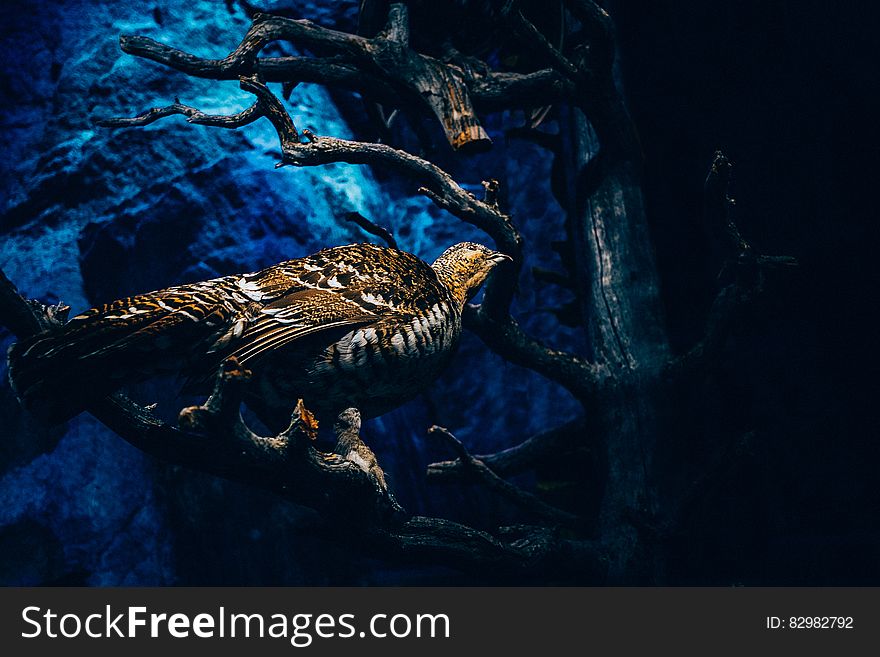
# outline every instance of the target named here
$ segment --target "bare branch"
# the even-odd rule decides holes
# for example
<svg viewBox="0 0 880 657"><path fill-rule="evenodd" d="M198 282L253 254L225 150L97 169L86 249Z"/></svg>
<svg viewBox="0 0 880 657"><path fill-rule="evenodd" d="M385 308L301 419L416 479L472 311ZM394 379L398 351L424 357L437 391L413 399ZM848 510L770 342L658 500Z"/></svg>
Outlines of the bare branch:
<svg viewBox="0 0 880 657"><path fill-rule="evenodd" d="M18 292L17 288L6 276L4 272L0 269L0 324L4 325L17 336L33 335L65 322L70 308L60 303L55 306L46 306L38 302L24 299Z"/></svg>
<svg viewBox="0 0 880 657"><path fill-rule="evenodd" d="M519 525L499 527L495 535L443 519L416 516L391 533L392 541L386 540L378 546L386 556L394 556L403 561L451 565L474 575L481 580L510 582L512 578L520 585L531 581L544 582L555 577L571 582L600 580L607 556L604 546L595 541L570 539L571 531L560 531L560 526L532 525Z"/></svg>
<svg viewBox="0 0 880 657"><path fill-rule="evenodd" d="M480 182L485 190L483 202L497 211L500 209L498 195L500 187L499 181L494 179Z"/></svg>
<svg viewBox="0 0 880 657"><path fill-rule="evenodd" d="M207 114L193 107L181 104L176 99L174 104L160 108L152 108L132 118L111 118L97 121L97 125L104 127L138 127L147 125L165 117L178 114L186 116L189 123L208 126L235 129L248 125L264 116L257 102L238 113L230 115L215 115Z"/></svg>
<svg viewBox="0 0 880 657"><path fill-rule="evenodd" d="M583 403L591 398L608 375L605 366L598 364L593 364L575 355L550 348L524 333L515 320L509 316L500 319L490 316L483 307L486 302L479 306L467 305L464 315L465 325L474 332L494 351L510 362L528 368L561 385L577 399Z"/></svg>
<svg viewBox="0 0 880 657"><path fill-rule="evenodd" d="M387 29L373 40L321 27L309 21L257 14L251 27L238 47L222 59L201 58L145 37L124 36L119 39L124 52L157 62L197 77L220 79L259 75L270 81L308 80L345 86L369 94L376 94L382 101L399 105L402 101L414 106L426 106L437 116L450 144L455 148L485 148L492 143L477 119L464 78L459 70L440 61L414 52L408 46L408 22L406 6L399 2L391 6ZM301 57L259 59L258 54L269 42L288 41L329 56L315 63Z"/></svg>
<svg viewBox="0 0 880 657"><path fill-rule="evenodd" d="M445 172L430 162L383 144L356 142L331 137L316 136L312 143L283 149L285 163L297 166L310 166L334 162L345 162L353 164L380 164L392 167L423 183L437 204L461 219L478 227L494 239L499 249L515 258L520 256L521 238L508 217L464 190Z"/></svg>
<svg viewBox="0 0 880 657"><path fill-rule="evenodd" d="M581 22L583 27L589 30L593 33L600 33L610 38L612 27L612 20L608 12L592 0L565 0L565 4Z"/></svg>
<svg viewBox="0 0 880 657"><path fill-rule="evenodd" d="M237 79L242 75L257 73L267 82L315 82L363 92L386 104L399 104L401 100L400 88L409 82L399 71L381 71L372 66L367 54L374 40L326 29L309 22L277 17L271 20L260 13L260 22L256 22L237 49L222 59L202 58L146 37L124 35L119 39L123 52L156 62L195 77L214 79ZM456 68L456 75L462 79L472 100L487 112L518 104L532 104L539 95L544 103L572 94L573 88L558 72L548 69L525 74L505 72L489 72L486 66L487 74L478 76ZM315 51L329 53L323 57L290 56L286 57L257 57L258 53L272 40L287 40ZM382 35L393 42L396 35ZM432 59L418 54L427 61Z"/></svg>
<svg viewBox="0 0 880 657"><path fill-rule="evenodd" d="M710 309L703 337L690 350L671 362L669 368L678 376L690 372L695 368L704 368L717 360L727 338L736 319L763 290L765 270L796 267L799 263L792 256L772 256L756 254L742 236L736 224L730 216L730 208L733 202L729 195L732 165L726 156L720 151L715 151L704 186L704 218L709 226L710 232L720 251L727 256L722 275L731 272L734 280L720 289Z"/></svg>
<svg viewBox="0 0 880 657"><path fill-rule="evenodd" d="M345 215L346 220L354 223L360 227L366 232L376 236L383 240L389 247L397 249L398 245L392 233L386 229L376 224L357 212L353 211Z"/></svg>
<svg viewBox="0 0 880 657"><path fill-rule="evenodd" d="M692 374L695 370L704 369L717 362L735 323L736 319L754 297L753 290L746 290L735 284L730 284L719 291L710 308L703 337L686 352L670 362L669 368L673 376L680 377Z"/></svg>
<svg viewBox="0 0 880 657"><path fill-rule="evenodd" d="M569 582L594 581L602 577L603 563L607 558L604 547L594 541L565 539L555 527L521 525L499 528L496 536L448 520L415 516L392 533L390 538L378 537L377 548L387 556L396 556L399 560L452 565L483 580L509 582L512 576L518 584L529 583L529 577L538 576L539 583L555 575Z"/></svg>
<svg viewBox="0 0 880 657"><path fill-rule="evenodd" d="M256 72L267 82L281 82L289 85L300 82L313 82L355 91L390 105L398 104L401 100L401 94L396 87L377 72L364 70L362 64L350 62L350 58L342 56L316 57L290 56L258 58L255 65ZM216 76L204 76L216 79L234 79L238 77L218 71Z"/></svg>
<svg viewBox="0 0 880 657"><path fill-rule="evenodd" d="M572 448L574 444L582 444L586 431L586 424L584 416L556 427L539 433L514 446L492 454L478 455L474 456L500 476L515 475L533 468L537 463ZM437 481L456 481L462 479L467 464L460 457L454 460L431 463L427 469L427 479Z"/></svg>
<svg viewBox="0 0 880 657"><path fill-rule="evenodd" d="M575 84L581 83L585 77L576 65L568 60L535 26L532 22L527 19L517 7L517 0L505 0L500 14L508 20L524 45L543 58L556 70L560 72Z"/></svg>
<svg viewBox="0 0 880 657"><path fill-rule="evenodd" d="M166 117L176 115L185 115L189 123L211 127L220 127L230 129L236 129L250 124L263 117L268 118L275 127L282 145L299 143L299 135L289 115L267 88L254 77L241 76L240 81L241 88L256 95L257 101L241 112L231 115L212 115L193 107L181 104L176 99L174 104L159 108L152 108L130 118L109 118L96 121L100 127L120 128L141 127Z"/></svg>
<svg viewBox="0 0 880 657"><path fill-rule="evenodd" d="M535 495L520 488L501 478L481 460L472 456L461 442L446 429L435 425L429 429L429 434L441 436L457 452L459 461L462 465L462 474L465 480L480 482L490 490L513 503L522 509L538 517L546 519L558 524L568 526L575 526L580 524L581 520L576 516L546 503Z"/></svg>
<svg viewBox="0 0 880 657"><path fill-rule="evenodd" d="M293 42L318 52L334 55L345 55L357 59L367 57L368 40L358 36L321 27L307 20L297 20L264 14L256 14L252 25L239 45L224 58L215 60L198 57L146 37L124 35L120 37L120 47L124 52L160 63L193 76L215 79L225 74L233 78L254 73L255 64L258 53L271 42L282 40Z"/></svg>
<svg viewBox="0 0 880 657"><path fill-rule="evenodd" d="M704 185L704 219L708 225L716 242L730 255L736 256L750 251L751 247L742 237L736 225L731 218L729 211L734 202L729 195L729 187L731 179L732 165L728 158L719 150L715 152Z"/></svg>
<svg viewBox="0 0 880 657"><path fill-rule="evenodd" d="M279 101L263 83L252 77L241 77L241 87L256 95L261 110L272 123L279 135L284 164L298 166L312 166L336 162L346 162L352 164L380 164L389 166L424 184L439 206L490 235L501 250L517 260L521 258L522 239L508 216L463 189L444 171L431 162L384 144L351 141L308 133L308 143L301 143L289 115Z"/></svg>
<svg viewBox="0 0 880 657"><path fill-rule="evenodd" d="M284 109L280 102L256 76L242 76L240 80L240 88L253 94L257 97L257 104L264 116L268 118L278 134L282 151L294 148L300 144L300 136L290 116Z"/></svg>
<svg viewBox="0 0 880 657"><path fill-rule="evenodd" d="M614 46L613 37L614 29L613 22L608 12L592 0L565 0L565 4L574 17L578 19L584 32L589 40L589 57L591 65L598 70L610 71L614 54Z"/></svg>

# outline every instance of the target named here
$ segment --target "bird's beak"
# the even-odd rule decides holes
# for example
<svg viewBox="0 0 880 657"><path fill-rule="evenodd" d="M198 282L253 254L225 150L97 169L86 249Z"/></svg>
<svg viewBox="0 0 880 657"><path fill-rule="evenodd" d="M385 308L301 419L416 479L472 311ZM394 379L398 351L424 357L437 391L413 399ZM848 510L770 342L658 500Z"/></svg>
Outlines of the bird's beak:
<svg viewBox="0 0 880 657"><path fill-rule="evenodd" d="M488 259L496 265L505 262L513 262L513 258L506 254L499 252L494 252Z"/></svg>

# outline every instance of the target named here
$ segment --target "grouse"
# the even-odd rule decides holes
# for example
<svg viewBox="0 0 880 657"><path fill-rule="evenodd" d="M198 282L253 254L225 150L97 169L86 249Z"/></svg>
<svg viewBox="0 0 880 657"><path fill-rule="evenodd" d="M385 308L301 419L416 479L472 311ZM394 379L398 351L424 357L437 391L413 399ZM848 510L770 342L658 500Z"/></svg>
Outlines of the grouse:
<svg viewBox="0 0 880 657"><path fill-rule="evenodd" d="M462 309L497 264L511 258L479 244L463 242L446 249L431 266L405 251L368 244L354 244L330 248L244 275L231 275L120 299L77 315L57 331L40 334L13 345L9 353L9 374L12 385L23 405L51 422L63 421L86 409L90 403L128 384L160 374L176 372L186 377L186 392L207 392L222 362L232 355L254 373L244 401L270 429L282 428L299 398L321 418L355 406L364 417L375 417L411 399L433 381L449 361L460 336Z"/></svg>

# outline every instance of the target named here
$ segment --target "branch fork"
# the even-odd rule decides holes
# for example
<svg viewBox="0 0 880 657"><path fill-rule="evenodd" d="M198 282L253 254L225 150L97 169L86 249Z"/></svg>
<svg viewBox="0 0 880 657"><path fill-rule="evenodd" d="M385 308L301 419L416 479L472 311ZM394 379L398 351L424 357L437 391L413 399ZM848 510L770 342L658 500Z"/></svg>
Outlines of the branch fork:
<svg viewBox="0 0 880 657"><path fill-rule="evenodd" d="M726 282L720 287L710 309L702 339L685 353L670 362L669 369L678 376L692 372L695 368L706 369L716 364L726 339L732 330L736 320L763 290L767 271L775 269L787 269L799 266L797 259L791 256L758 254L742 236L730 212L734 202L729 193L733 165L721 150L714 153L704 185L704 218L717 250L721 255L722 263L718 278Z"/></svg>
<svg viewBox="0 0 880 657"><path fill-rule="evenodd" d="M558 525L567 526L578 526L581 521L580 517L547 504L535 495L516 486L499 477L484 461L471 455L463 443L444 427L434 425L429 430L429 435L441 437L457 454L461 473L465 481L479 482L495 493L511 502L530 514ZM432 466L429 466L428 473L429 481L432 474Z"/></svg>

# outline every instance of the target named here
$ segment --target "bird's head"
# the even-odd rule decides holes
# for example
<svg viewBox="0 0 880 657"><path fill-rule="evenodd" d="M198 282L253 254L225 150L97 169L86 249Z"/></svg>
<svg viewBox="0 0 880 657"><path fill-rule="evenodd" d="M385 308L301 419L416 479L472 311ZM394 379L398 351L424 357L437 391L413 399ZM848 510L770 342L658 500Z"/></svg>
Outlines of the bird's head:
<svg viewBox="0 0 880 657"><path fill-rule="evenodd" d="M509 262L513 260L510 256L490 249L480 244L468 242L463 242L454 245L445 250L435 261L431 266L437 273L439 278L451 291L462 306L475 295L493 268L502 262Z"/></svg>

